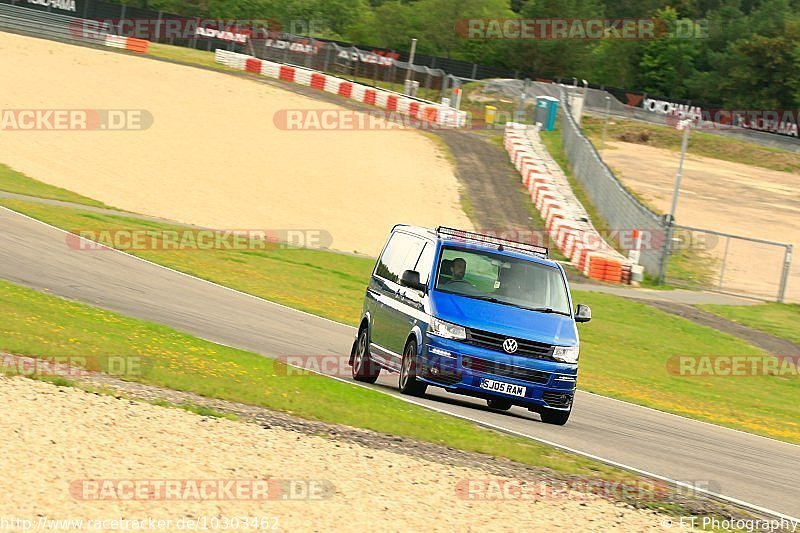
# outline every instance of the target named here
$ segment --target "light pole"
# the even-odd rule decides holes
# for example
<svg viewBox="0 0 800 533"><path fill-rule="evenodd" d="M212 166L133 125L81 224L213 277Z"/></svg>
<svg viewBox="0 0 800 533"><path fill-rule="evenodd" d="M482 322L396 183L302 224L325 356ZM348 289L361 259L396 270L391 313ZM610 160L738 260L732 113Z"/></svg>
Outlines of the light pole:
<svg viewBox="0 0 800 533"><path fill-rule="evenodd" d="M413 62L414 62L417 40L416 38L412 38L411 47L409 58L407 71L404 84L405 88L405 94L410 95L411 91L409 82L411 75Z"/></svg>
<svg viewBox="0 0 800 533"><path fill-rule="evenodd" d="M679 165L675 178L673 195L671 208L667 221L667 236L664 248L664 255L661 266L660 281L663 285L666 277L667 265L671 251L671 242L673 237L675 216L679 197L680 185L681 185L683 169L691 126L691 119L685 119L678 122L678 128L683 130L682 142Z"/></svg>
<svg viewBox="0 0 800 533"><path fill-rule="evenodd" d="M674 221L678 201L683 169L688 143L691 121L690 119L686 119L679 122L679 128L683 129L683 133L680 157L679 166L676 175L672 202L670 214L670 221Z"/></svg>

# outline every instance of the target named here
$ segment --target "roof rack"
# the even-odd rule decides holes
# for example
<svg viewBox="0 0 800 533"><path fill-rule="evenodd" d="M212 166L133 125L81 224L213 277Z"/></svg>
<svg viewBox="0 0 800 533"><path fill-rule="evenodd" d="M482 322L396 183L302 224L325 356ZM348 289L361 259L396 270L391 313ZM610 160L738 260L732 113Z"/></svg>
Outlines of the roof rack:
<svg viewBox="0 0 800 533"><path fill-rule="evenodd" d="M548 258L548 247L542 246L534 245L483 234L462 230L447 227L439 226L436 230L437 235L466 241L470 241L485 244L496 245L500 251L506 248L533 254L544 258Z"/></svg>

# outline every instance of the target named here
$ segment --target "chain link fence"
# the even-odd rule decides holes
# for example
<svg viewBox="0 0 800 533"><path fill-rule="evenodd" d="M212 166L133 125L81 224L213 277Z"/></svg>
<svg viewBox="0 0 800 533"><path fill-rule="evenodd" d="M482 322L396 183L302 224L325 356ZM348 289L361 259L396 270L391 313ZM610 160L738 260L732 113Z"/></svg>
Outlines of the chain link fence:
<svg viewBox="0 0 800 533"><path fill-rule="evenodd" d="M649 101L647 95L615 88L601 88L589 86L574 88L584 94L584 113L602 118L609 116L659 125L674 127L675 119L669 115L667 108ZM564 86L548 80L492 79L485 81L481 91L488 95L518 100L524 94L526 100L531 100L538 96L551 96L560 99L560 92ZM703 130L710 134L733 138L770 147L796 152L800 152L800 140L796 137L774 134L732 125L726 125L722 127L707 127ZM630 102L640 102L636 105L630 105Z"/></svg>
<svg viewBox="0 0 800 533"><path fill-rule="evenodd" d="M642 239L640 262L648 273L655 275L659 272L664 252L664 239L667 227L663 219L638 201L622 184L604 162L590 141L583 134L571 114L566 89L561 87L560 98L563 108L559 113L559 121L565 153L572 170L573 176L606 224L607 229L620 235L636 230L641 233ZM616 241L621 248L627 252L633 243Z"/></svg>
<svg viewBox="0 0 800 533"><path fill-rule="evenodd" d="M670 254L666 272L666 281L671 285L777 301L800 301L800 273L791 273L792 245L783 243L746 237L710 230L677 225L673 229Z"/></svg>

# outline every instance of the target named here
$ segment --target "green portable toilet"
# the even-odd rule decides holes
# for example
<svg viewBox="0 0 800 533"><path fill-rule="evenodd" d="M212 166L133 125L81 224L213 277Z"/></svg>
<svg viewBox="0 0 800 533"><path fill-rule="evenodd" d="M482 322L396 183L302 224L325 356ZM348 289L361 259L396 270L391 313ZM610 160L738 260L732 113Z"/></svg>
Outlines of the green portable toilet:
<svg viewBox="0 0 800 533"><path fill-rule="evenodd" d="M541 126L539 127L544 131L551 131L554 129L558 108L558 99L550 96L538 96L536 99L536 106L534 116L534 123Z"/></svg>

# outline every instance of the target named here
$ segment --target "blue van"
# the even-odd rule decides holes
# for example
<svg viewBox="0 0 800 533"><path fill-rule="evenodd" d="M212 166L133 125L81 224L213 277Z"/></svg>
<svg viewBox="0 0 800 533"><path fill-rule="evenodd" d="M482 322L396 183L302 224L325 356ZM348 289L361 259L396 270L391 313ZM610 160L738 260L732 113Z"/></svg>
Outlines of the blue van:
<svg viewBox="0 0 800 533"><path fill-rule="evenodd" d="M403 394L422 395L430 384L453 392L485 399L491 409L508 410L515 404L539 413L543 422L564 425L570 416L577 379L579 341L576 323L591 320L590 307L579 304L574 312L564 271L558 263L549 259L546 248L444 227L435 230L397 224L383 249L367 287L360 325L350 355L353 379L374 384L382 368L399 374L399 389Z"/></svg>

